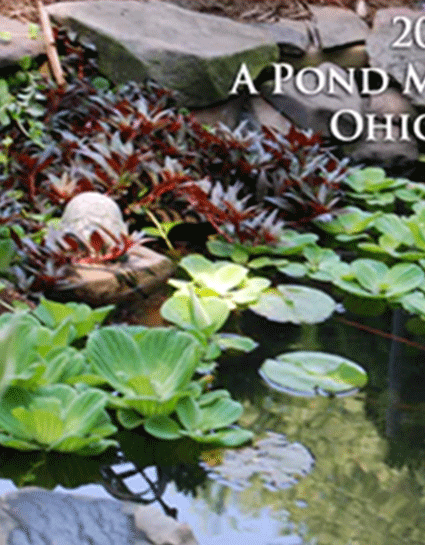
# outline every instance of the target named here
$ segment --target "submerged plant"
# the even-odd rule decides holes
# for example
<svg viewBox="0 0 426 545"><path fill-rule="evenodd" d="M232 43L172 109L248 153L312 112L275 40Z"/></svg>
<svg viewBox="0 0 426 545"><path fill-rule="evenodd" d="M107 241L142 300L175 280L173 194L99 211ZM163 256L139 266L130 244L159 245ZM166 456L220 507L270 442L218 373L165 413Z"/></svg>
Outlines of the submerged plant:
<svg viewBox="0 0 426 545"><path fill-rule="evenodd" d="M3 396L0 406L0 445L21 450L54 450L62 452L73 452L83 455L98 455L111 446L117 446L117 441L105 438L115 433L117 429L111 422L105 408L108 398L105 393L94 389L87 389L77 390L62 383L41 388L35 392L30 392L24 388L10 387Z"/></svg>

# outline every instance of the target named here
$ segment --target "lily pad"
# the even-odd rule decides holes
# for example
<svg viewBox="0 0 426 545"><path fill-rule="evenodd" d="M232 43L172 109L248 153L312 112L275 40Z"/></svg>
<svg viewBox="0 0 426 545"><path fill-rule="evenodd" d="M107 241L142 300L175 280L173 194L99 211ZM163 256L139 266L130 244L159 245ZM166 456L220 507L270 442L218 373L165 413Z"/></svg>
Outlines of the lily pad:
<svg viewBox="0 0 426 545"><path fill-rule="evenodd" d="M306 351L298 351L282 354L273 359L268 359L264 362L259 370L260 375L274 389L303 396L312 396L316 394L343 394L364 387L367 382L367 373L361 366L347 359L337 355L320 352Z"/></svg>
<svg viewBox="0 0 426 545"><path fill-rule="evenodd" d="M329 318L336 308L336 303L329 295L322 291L317 289L295 285L278 285L277 288L270 289L261 294L258 301L254 304L250 305L250 310L272 321L281 323L290 322L296 324L306 323L310 324L322 322Z"/></svg>

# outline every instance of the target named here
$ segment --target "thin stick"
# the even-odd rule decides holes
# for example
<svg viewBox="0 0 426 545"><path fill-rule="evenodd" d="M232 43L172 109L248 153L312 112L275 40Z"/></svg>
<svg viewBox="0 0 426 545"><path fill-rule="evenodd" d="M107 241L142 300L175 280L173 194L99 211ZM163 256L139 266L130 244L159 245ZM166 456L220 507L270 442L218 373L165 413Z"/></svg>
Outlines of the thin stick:
<svg viewBox="0 0 426 545"><path fill-rule="evenodd" d="M58 86L61 87L65 85L65 80L59 59L54 38L52 29L49 18L45 10L41 0L36 0L41 25L43 32L46 45L46 51L53 76Z"/></svg>

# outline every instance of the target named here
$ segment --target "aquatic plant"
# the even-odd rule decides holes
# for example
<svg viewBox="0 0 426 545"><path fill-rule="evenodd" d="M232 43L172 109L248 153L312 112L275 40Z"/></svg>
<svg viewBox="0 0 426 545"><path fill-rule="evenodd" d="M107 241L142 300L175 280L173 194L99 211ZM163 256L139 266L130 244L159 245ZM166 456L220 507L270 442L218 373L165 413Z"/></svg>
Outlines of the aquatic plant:
<svg viewBox="0 0 426 545"><path fill-rule="evenodd" d="M161 439L177 439L187 436L198 442L231 447L239 446L249 441L253 436L252 432L234 426L230 427L240 418L243 412L242 404L231 399L229 393L225 390L217 390L203 394L197 398L193 397L188 397L180 400L176 408L177 420L167 416L151 417L145 421L144 426L145 430L152 435Z"/></svg>
<svg viewBox="0 0 426 545"><path fill-rule="evenodd" d="M117 327L110 326L91 333L88 340L86 350L87 356L95 372L121 395L110 397L110 402L114 407L122 409L131 409L145 416L171 413L175 408L180 398L190 395L192 390L191 380L200 361L201 349L199 342L190 334L167 328L145 328L137 326Z"/></svg>
<svg viewBox="0 0 426 545"><path fill-rule="evenodd" d="M325 395L330 394L343 394L364 387L367 382L367 373L360 365L340 356L321 352L297 351L279 355L272 359L267 359L262 365L259 370L260 375L272 388L296 395L311 396L317 394Z"/></svg>
<svg viewBox="0 0 426 545"><path fill-rule="evenodd" d="M228 304L222 298L214 296L207 296L199 297L195 294L194 289L190 286L189 295L178 292L163 303L161 310L162 317L180 328L193 334L204 348L203 360L211 361L221 355L222 350L230 349L248 352L257 347L257 343L250 338L235 334L228 334L219 332L226 322L231 312Z"/></svg>
<svg viewBox="0 0 426 545"><path fill-rule="evenodd" d="M180 262L180 267L184 269L191 277L192 281L179 280L173 279L169 280L169 284L178 289L179 294L185 294L189 295L189 287L193 286L195 293L200 296L204 297L209 295L222 298L231 310L236 308L239 305L245 305L257 300L261 292L268 288L270 284L269 279L258 277L248 277L249 271L247 268L241 265L226 261L221 261L213 262L199 254L193 254L183 258Z"/></svg>
<svg viewBox="0 0 426 545"><path fill-rule="evenodd" d="M313 233L300 233L291 229L282 229L271 244L260 244L254 245L250 243L244 244L237 242L229 242L217 238L213 238L207 242L207 248L212 255L223 258L229 258L238 263L246 264L251 256L268 255L280 256L297 255L306 247L315 244L319 237ZM261 222L264 218L264 213L257 217Z"/></svg>
<svg viewBox="0 0 426 545"><path fill-rule="evenodd" d="M105 408L108 398L106 393L93 389L84 389L78 390L63 384L57 384L38 389L35 393L26 389L13 386L7 389L1 401L0 408L0 445L21 450L54 450L62 452L73 452L83 455L97 455L112 446L117 446L117 441L105 438L115 433L117 429L111 422Z"/></svg>
<svg viewBox="0 0 426 545"><path fill-rule="evenodd" d="M424 272L419 265L408 263L399 263L389 268L387 265L380 261L369 259L356 259L351 263L347 272L338 279L334 279L333 283L340 288L345 291L361 297L377 299L385 298L389 300L395 299L424 285Z"/></svg>
<svg viewBox="0 0 426 545"><path fill-rule="evenodd" d="M65 322L69 322L72 324L71 333L73 340L87 336L97 325L101 324L114 308L114 304L93 309L89 305L74 302L62 303L50 300L44 297L42 297L38 306L32 311L32 315L36 316L45 326L54 329Z"/></svg>
<svg viewBox="0 0 426 545"><path fill-rule="evenodd" d="M310 324L323 322L332 315L336 308L336 303L330 296L321 290L297 285L281 284L275 288L271 288L263 292L257 301L249 306L251 311L272 321L281 323L290 322L296 324L300 324L305 323Z"/></svg>

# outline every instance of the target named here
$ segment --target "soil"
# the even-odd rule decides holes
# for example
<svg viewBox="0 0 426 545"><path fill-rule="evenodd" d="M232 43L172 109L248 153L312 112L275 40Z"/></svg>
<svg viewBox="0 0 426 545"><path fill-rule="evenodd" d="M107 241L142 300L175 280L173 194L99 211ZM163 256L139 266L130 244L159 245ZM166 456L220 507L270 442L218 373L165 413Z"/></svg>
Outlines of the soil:
<svg viewBox="0 0 426 545"><path fill-rule="evenodd" d="M186 8L208 13L225 16L244 22L275 22L281 18L304 19L310 18L309 5L331 5L355 10L360 0L168 0ZM26 22L30 21L37 22L36 0L0 0L0 14ZM424 3L417 0L365 0L368 10L367 21L371 21L377 9L388 7L419 7ZM44 0L45 6L61 0Z"/></svg>

